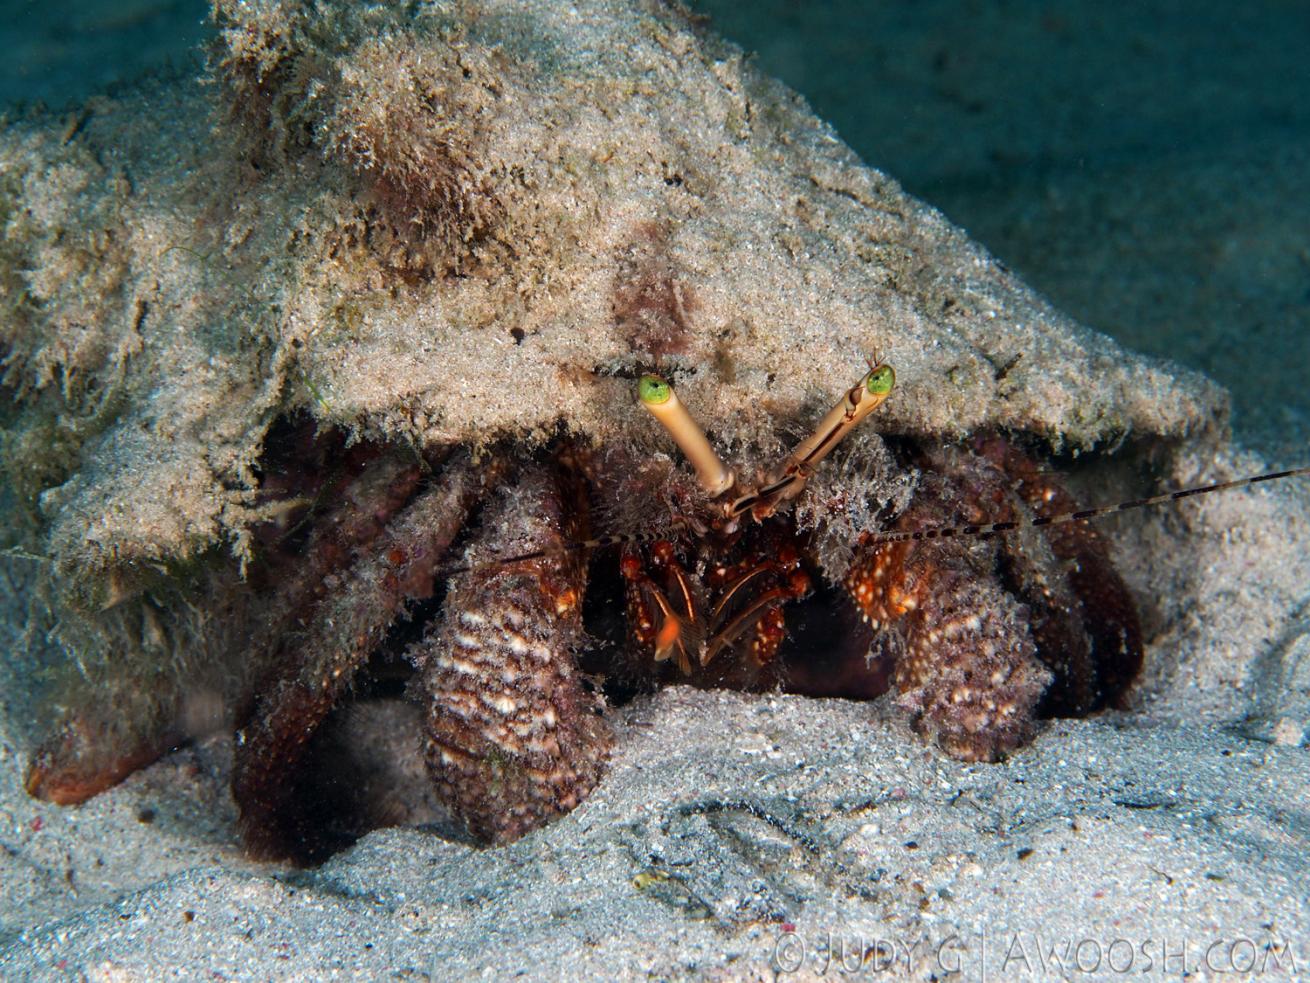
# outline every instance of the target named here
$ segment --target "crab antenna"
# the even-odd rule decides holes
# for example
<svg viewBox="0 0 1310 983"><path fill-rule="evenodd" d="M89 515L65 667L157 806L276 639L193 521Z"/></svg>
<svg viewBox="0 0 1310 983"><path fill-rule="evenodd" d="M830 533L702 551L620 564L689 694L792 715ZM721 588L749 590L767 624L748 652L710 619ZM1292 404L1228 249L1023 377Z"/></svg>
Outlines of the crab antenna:
<svg viewBox="0 0 1310 983"><path fill-rule="evenodd" d="M717 497L733 486L735 476L714 451L704 433L679 399L670 383L658 376L644 375L639 382L638 393L640 403L652 414L669 433L696 470L700 485L712 496Z"/></svg>
<svg viewBox="0 0 1310 983"><path fill-rule="evenodd" d="M1310 475L1310 467L1300 467L1170 492L1116 504L1017 520L956 526L932 526L917 530L868 533L861 536L862 543L869 545L975 536L981 537L1015 530L1024 527L1035 527L1089 520L1115 513L1164 504L1206 494L1292 477Z"/></svg>

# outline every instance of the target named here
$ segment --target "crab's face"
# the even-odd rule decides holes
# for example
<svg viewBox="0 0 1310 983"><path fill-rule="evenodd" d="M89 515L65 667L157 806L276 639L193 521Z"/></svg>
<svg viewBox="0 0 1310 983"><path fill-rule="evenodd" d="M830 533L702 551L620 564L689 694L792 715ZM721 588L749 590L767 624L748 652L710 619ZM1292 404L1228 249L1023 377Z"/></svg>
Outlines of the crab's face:
<svg viewBox="0 0 1310 983"><path fill-rule="evenodd" d="M616 461L616 454L592 456L588 483L605 514L624 514L626 503L650 503L665 516L662 533L625 542L618 568L624 591L631 657L626 660L628 676L653 678L662 663L672 662L677 672L663 675L703 684L758 688L781 682L783 668L775 663L786 634L784 607L810 595L816 566L808 533L798 532L791 509L820 463L860 421L884 401L894 386L894 372L889 365L877 364L843 396L813 432L779 462L765 466L732 468L723 462L666 380L644 375L639 384L639 401L666 429L694 467L695 481L682 469L655 462Z"/></svg>
<svg viewBox="0 0 1310 983"><path fill-rule="evenodd" d="M480 841L508 841L575 807L601 779L612 739L604 711L617 694L666 681L867 697L894 685L919 731L959 758L994 759L1028 737L1039 709L1082 714L1118 696L1136 669L1140 645L1131 603L1097 539L1048 537L1038 549L971 542L881 543L861 541L871 511L867 482L821 462L893 389L891 368L876 364L780 462L728 467L663 379L643 378L638 401L658 418L687 460L636 456L631 448L567 440L531 457L510 446L478 459L464 448L446 448L417 463L411 450L379 446L355 450L343 465L303 428L266 467L266 486L299 503L261 536L263 555L223 635L243 639L253 670L235 699L245 707L233 779L244 835L255 853L315 860L339 844L316 811L304 777L321 726L381 665L410 672L409 695L421 704L423 758L437 794ZM924 472L915 500L896 520L899 528L1063 506L1062 494L1020 453L997 441L971 451L921 452L912 463ZM138 748L109 757L78 735L96 731L83 711L35 760L28 788L66 802L93 792L143 758ZM447 576L460 543L465 554L457 575Z"/></svg>

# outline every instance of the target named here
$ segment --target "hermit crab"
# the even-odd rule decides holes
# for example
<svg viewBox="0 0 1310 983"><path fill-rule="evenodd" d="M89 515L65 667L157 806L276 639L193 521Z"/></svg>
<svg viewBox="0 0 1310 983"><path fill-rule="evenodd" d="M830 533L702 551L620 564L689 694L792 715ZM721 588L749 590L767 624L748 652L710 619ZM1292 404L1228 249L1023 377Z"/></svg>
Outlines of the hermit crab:
<svg viewBox="0 0 1310 983"><path fill-rule="evenodd" d="M553 6L251 3L217 2L216 85L185 86L169 96L180 131L155 126L161 98L152 88L78 118L12 126L5 137L1 269L13 306L0 347L14 425L1 443L7 495L23 512L5 547L33 572L11 590L28 615L24 638L44 690L26 787L53 802L82 802L188 738L235 731L234 793L252 852L315 861L354 835L326 800L355 781L332 768L335 725L376 704L405 708L392 733L414 738L409 761L477 840L504 842L570 810L601 780L612 738L607 708L665 682L866 698L892 690L921 735L958 759L994 760L1024 743L1043 715L1088 713L1122 699L1142 660L1138 616L1100 538L1059 519L1084 516L1049 471L1046 454L1104 449L1123 439L1161 447L1223 429L1223 396L1208 382L1131 355L1062 317L936 212L860 161L798 100L673 5L579 3L556 17ZM877 342L893 349L903 386L881 361L840 393L812 371ZM371 824L415 821L404 805L385 802ZM888 399L885 439L859 421Z"/></svg>
<svg viewBox="0 0 1310 983"><path fill-rule="evenodd" d="M957 759L994 762L1031 738L1041 716L1082 716L1120 701L1142 665L1142 633L1133 599L1114 567L1103 537L1075 522L1111 509L1077 510L1069 493L1013 440L986 434L956 446L887 445L873 433L845 439L894 392L893 366L876 360L805 436L769 467L729 466L664 377L641 375L636 396L686 460L634 444L597 444L567 433L532 454L510 443L476 454L461 445L422 453L383 444L354 444L309 422L289 420L268 439L262 489L278 519L258 528L259 556L242 581L210 584L229 623L210 634L251 650L250 663L272 668L251 683L239 720L233 783L244 838L254 854L313 863L352 838L319 802L324 722L381 687L402 688L419 707L424 761L436 794L477 842L508 842L573 809L601 781L612 742L606 705L665 682L864 698L894 690L917 732ZM87 749L97 725L85 717L64 728L34 756L27 783L32 794L62 802L80 801L144 763L174 738L105 761ZM1231 482L1117 505L1127 509L1245 482Z"/></svg>
<svg viewBox="0 0 1310 983"><path fill-rule="evenodd" d="M823 482L824 463L895 388L892 365L875 361L808 434L771 466L733 468L726 463L665 378L642 375L636 401L658 421L686 459L563 437L544 453L525 458L506 448L478 466L456 451L344 576L339 596L326 599L241 735L234 785L247 841L259 852L313 859L326 847L320 821L294 778L313 734L368 657L390 644L417 673L408 685L421 707L426 765L439 795L479 842L510 841L576 806L601 779L613 738L604 716L607 701L665 682L870 698L892 687L919 733L960 760L995 761L1031 737L1041 715L1082 716L1120 700L1142 664L1142 634L1135 605L1098 533L1066 522L1079 514L1068 492L1015 444L994 435L942 450L905 449L899 462L875 436L856 443ZM918 474L914 483L873 480L877 471ZM402 646L391 624L409 613ZM463 536L463 562L444 560ZM1019 526L1027 535L980 539ZM880 499L870 491L879 486L902 494ZM449 578L439 610L428 605Z"/></svg>
<svg viewBox="0 0 1310 983"><path fill-rule="evenodd" d="M347 570L338 597L324 600L309 639L298 643L241 734L234 785L247 839L258 852L314 858L323 844L292 777L318 726L346 691L360 666L385 641L392 621L446 589L440 608L425 619L411 610L402 659L418 671L410 686L423 708L427 765L440 795L480 841L510 840L575 806L600 780L611 743L602 675L627 688L652 686L662 679L761 689L787 684L788 670L778 657L787 634L784 605L810 596L815 568L809 533L799 532L791 507L820 463L893 389L894 371L876 363L804 440L771 469L742 479L722 461L667 381L649 374L639 380L639 402L659 420L692 465L691 472L665 454L638 459L632 451L563 438L545 454L518 460L509 448L476 465L463 451L446 457L427 491L418 491L369 549L370 557ZM458 567L443 559L492 482ZM354 626L346 652L328 642L348 618ZM646 519L644 528L592 536L599 525L628 530L636 514Z"/></svg>
<svg viewBox="0 0 1310 983"><path fill-rule="evenodd" d="M869 503L798 506L825 458L893 391L895 370L877 361L811 431L773 466L740 474L724 462L666 379L642 375L637 398L670 435L692 469L669 457L563 439L546 455L514 462L508 452L476 467L463 452L448 456L427 490L420 490L416 470L369 468L360 481L381 481L405 506L374 509L383 526L364 558L345 569L338 596L323 598L306 638L298 638L240 736L234 786L247 839L258 852L314 857L322 845L294 778L316 730L406 609L437 595L439 575L451 578L439 611L409 629L403 660L419 672L410 685L424 707L426 762L440 795L480 841L507 841L574 807L600 780L612 738L603 716L606 678L629 690L672 680L702 685L874 695L893 683L920 730L958 758L994 760L1031 735L1039 703L1059 712L1084 714L1117 697L1138 669L1141 641L1133 605L1096 537L1050 540L1044 553L963 542L832 542ZM978 517L954 511L962 501L998 517L1067 503L1024 456L999 440L923 465L933 471L896 527ZM842 593L877 633L850 635L823 652L813 643L787 654L789 608L803 609L801 624L829 618ZM496 483L457 568L443 561L490 479ZM1077 559L1081 573L1070 578L1061 565Z"/></svg>

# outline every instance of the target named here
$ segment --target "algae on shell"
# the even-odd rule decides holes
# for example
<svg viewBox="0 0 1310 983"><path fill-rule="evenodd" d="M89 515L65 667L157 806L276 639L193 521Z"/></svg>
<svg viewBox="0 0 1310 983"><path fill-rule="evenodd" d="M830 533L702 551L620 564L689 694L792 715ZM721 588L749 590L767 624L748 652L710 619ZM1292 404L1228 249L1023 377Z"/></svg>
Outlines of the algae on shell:
<svg viewBox="0 0 1310 983"><path fill-rule="evenodd" d="M94 100L74 119L13 120L0 138L0 282L4 282L5 501L23 519L5 534L10 551L44 559L24 593L35 626L94 682L130 702L232 643L208 640L200 571L249 554L261 447L274 420L297 411L362 436L422 445L512 438L539 444L563 428L599 441L621 440L649 425L632 405L631 375L658 362L722 443L766 447L779 427L817 417L875 350L896 366L900 387L875 424L886 433L952 439L986 427L1037 434L1077 451L1135 436L1171 441L1223 429L1225 395L1197 374L1133 355L1059 314L936 212L860 161L802 102L672 3L476 0L418 5L215 0L219 37L206 80L163 82Z"/></svg>

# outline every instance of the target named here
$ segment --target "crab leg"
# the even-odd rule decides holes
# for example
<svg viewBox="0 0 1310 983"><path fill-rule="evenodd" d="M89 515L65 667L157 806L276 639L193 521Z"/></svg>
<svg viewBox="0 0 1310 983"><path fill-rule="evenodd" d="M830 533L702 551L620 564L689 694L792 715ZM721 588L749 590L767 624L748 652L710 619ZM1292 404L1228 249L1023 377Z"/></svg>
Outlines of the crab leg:
<svg viewBox="0 0 1310 983"><path fill-rule="evenodd" d="M708 665L720 651L734 642L746 629L759 622L768 611L787 601L795 598L795 593L784 587L775 587L763 593L745 609L719 630L706 646L701 656L701 665Z"/></svg>
<svg viewBox="0 0 1310 983"><path fill-rule="evenodd" d="M263 640L281 635L294 618L318 601L325 578L339 568L343 551L364 548L379 535L384 521L411 497L420 474L410 456L370 454L361 450L354 458L369 463L363 473L352 478L339 473L309 487L324 503L325 515L320 527L330 532L312 537L295 568L279 572L276 594L255 600L233 571L215 569L202 579L194 594L169 597L161 604L147 598L109 606L100 616L121 638L154 634L176 649L172 658L188 670L172 681L163 673L134 680L117 700L94 700L70 708L34 753L25 782L30 795L63 805L77 804L115 784L189 738L216 725L226 702L219 694L233 692L250 681L213 676L213 667L224 662L231 642L221 624L210 630L193 627L177 612L185 605L193 611L228 611L236 622L251 615L255 606L264 608L258 616L267 629L241 641L247 666L266 666L272 645Z"/></svg>
<svg viewBox="0 0 1310 983"><path fill-rule="evenodd" d="M906 646L896 663L893 681L900 694L899 703L911 712L915 730L934 740L948 753L963 760L995 761L1030 738L1035 707L1053 677L1036 658L1036 648L1026 626L1026 611L999 587L979 577L963 552L894 544L862 549L845 578L845 589L863 616L875 629L900 626Z"/></svg>
<svg viewBox="0 0 1310 983"><path fill-rule="evenodd" d="M341 586L318 605L309 630L296 646L296 658L270 686L257 706L253 719L239 734L232 788L240 810L240 828L251 853L267 858L313 859L316 837L295 800L295 782L289 779L306 754L308 741L350 685L357 670L377 646L406 602L431 596L434 571L496 467L474 469L467 454L460 454L442 473L440 484L419 494L370 546L368 554L345 573Z"/></svg>
<svg viewBox="0 0 1310 983"><path fill-rule="evenodd" d="M676 595L682 599L684 613L679 613L663 590L644 572L641 561L635 552L626 551L620 562L620 572L625 581L628 619L635 638L640 644L650 646L653 661L659 663L675 657L677 666L684 676L692 672L692 654L699 650L704 631L697 614L699 608L685 576L671 554L671 545L666 541L658 541L655 546L655 561L669 573L671 581L679 588ZM660 620L656 628L657 613Z"/></svg>
<svg viewBox="0 0 1310 983"><path fill-rule="evenodd" d="M1040 660L1027 608L986 571L997 565L997 544L949 542L876 542L876 534L863 536L842 585L859 612L884 643L899 634L904 643L895 660L893 682L916 730L959 760L996 761L1031 737L1037 706L1054 677ZM924 481L912 505L897 521L897 529L912 530L939 522L942 515L952 513L968 487L947 475L937 473Z"/></svg>
<svg viewBox="0 0 1310 983"><path fill-rule="evenodd" d="M473 568L453 583L439 622L413 649L410 656L424 668L423 689L427 705L427 762L439 793L480 841L509 842L575 807L595 787L603 772L611 741L610 730L598 714L603 700L586 691L572 655L583 639L581 612L586 562L576 554L558 548L579 531L569 527L556 475L542 468L528 471L490 506L472 548ZM517 553L544 551L538 558L511 565L483 566L476 560L506 544Z"/></svg>

